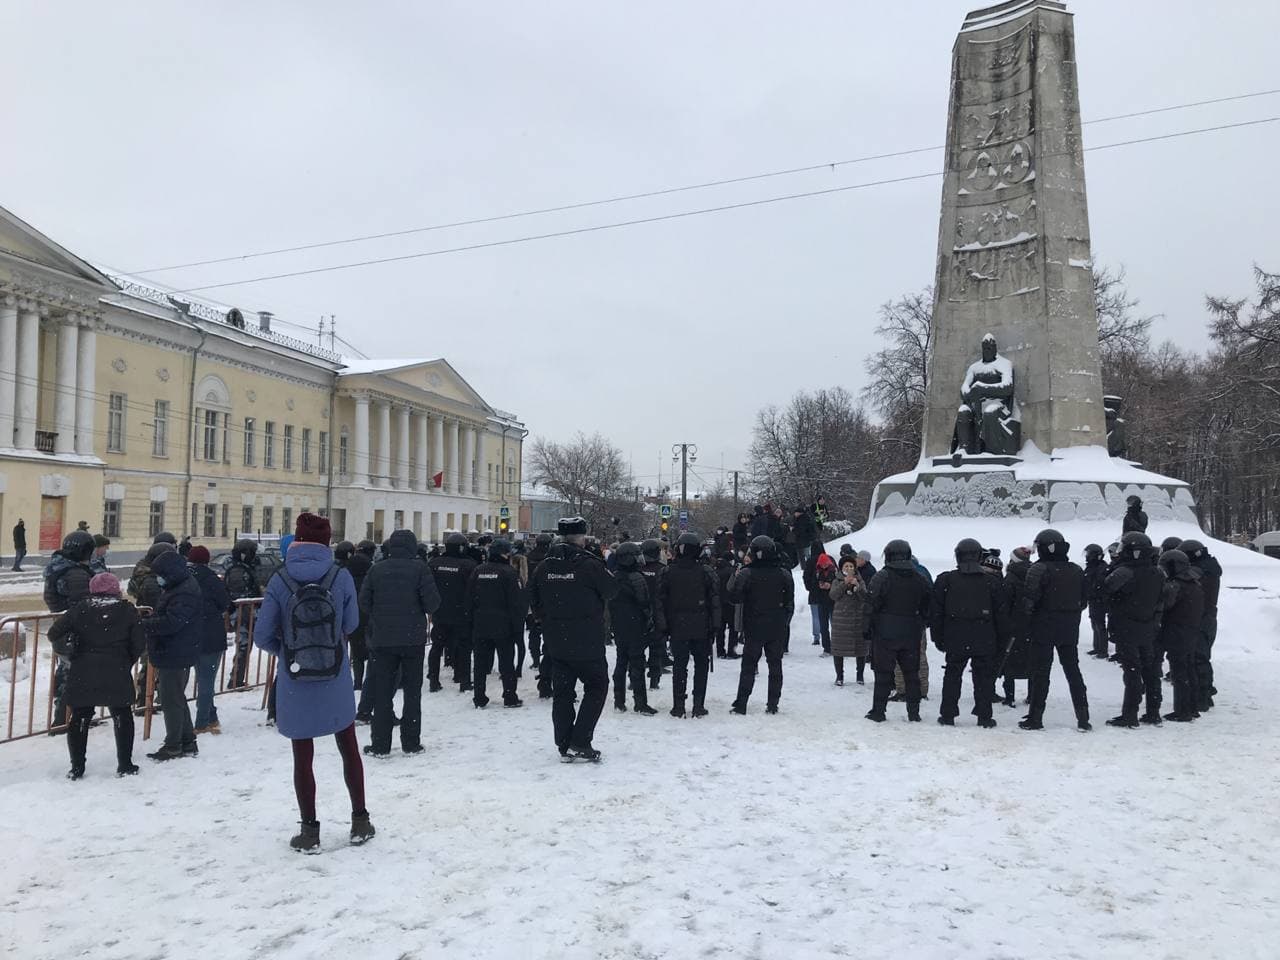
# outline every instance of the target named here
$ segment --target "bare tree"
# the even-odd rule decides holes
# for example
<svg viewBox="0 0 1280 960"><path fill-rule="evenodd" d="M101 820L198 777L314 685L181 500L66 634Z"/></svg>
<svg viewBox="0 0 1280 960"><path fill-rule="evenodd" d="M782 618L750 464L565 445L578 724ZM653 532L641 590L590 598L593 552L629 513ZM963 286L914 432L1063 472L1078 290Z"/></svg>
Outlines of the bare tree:
<svg viewBox="0 0 1280 960"><path fill-rule="evenodd" d="M1126 353L1141 352L1149 346L1149 332L1156 315L1137 315L1138 300L1129 294L1126 284L1126 271L1124 267L1112 268L1091 263L1091 270L1101 358L1104 364Z"/></svg>
<svg viewBox="0 0 1280 960"><path fill-rule="evenodd" d="M562 444L538 437L529 450L529 479L553 492L587 521L593 533L603 538L609 537L614 527L612 520L616 515L621 520L620 511L634 503L634 488L622 452L599 433L588 436L580 432L569 442Z"/></svg>

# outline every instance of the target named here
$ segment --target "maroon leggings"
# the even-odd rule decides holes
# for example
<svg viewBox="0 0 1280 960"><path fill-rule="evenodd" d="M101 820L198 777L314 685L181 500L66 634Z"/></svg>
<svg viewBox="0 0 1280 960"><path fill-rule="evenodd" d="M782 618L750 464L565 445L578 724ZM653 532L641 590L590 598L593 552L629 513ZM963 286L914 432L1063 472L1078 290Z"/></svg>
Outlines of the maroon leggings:
<svg viewBox="0 0 1280 960"><path fill-rule="evenodd" d="M314 741L310 739L296 739L291 741L294 761L294 783L301 819L310 823L316 819L315 795L316 787L312 766L314 754ZM334 735L343 763L345 781L350 796L353 813L365 813L363 767L354 724Z"/></svg>

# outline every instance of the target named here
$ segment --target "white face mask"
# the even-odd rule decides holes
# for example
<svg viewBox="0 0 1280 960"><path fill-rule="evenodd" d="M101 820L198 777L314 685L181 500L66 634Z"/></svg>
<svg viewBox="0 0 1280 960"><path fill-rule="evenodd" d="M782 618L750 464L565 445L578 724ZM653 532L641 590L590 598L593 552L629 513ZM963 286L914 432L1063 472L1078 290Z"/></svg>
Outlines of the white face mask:
<svg viewBox="0 0 1280 960"><path fill-rule="evenodd" d="M164 587L167 583L166 578L158 576L156 578L158 586Z"/></svg>

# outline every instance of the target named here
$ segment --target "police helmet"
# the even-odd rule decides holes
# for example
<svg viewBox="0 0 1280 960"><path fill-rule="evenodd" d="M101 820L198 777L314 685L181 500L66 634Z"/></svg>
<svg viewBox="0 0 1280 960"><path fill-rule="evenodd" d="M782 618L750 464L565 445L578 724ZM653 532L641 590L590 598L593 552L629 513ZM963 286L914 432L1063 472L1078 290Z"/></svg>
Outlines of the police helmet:
<svg viewBox="0 0 1280 960"><path fill-rule="evenodd" d="M153 539L153 543L167 543L176 546L177 544L177 538L170 532L166 531L158 532Z"/></svg>
<svg viewBox="0 0 1280 960"><path fill-rule="evenodd" d="M1162 542L1161 547L1161 553L1168 551L1180 549L1183 542L1181 538L1174 536L1166 537Z"/></svg>
<svg viewBox="0 0 1280 960"><path fill-rule="evenodd" d="M344 540L339 542L334 548L334 553L335 559L341 563L345 563L352 556L355 551L355 545L349 541Z"/></svg>
<svg viewBox="0 0 1280 960"><path fill-rule="evenodd" d="M1084 550L1084 555L1086 559L1100 559L1104 556L1104 551L1102 547L1094 542L1086 546Z"/></svg>
<svg viewBox="0 0 1280 960"><path fill-rule="evenodd" d="M1131 531L1122 537L1121 546L1122 555L1127 559L1139 560L1149 555L1154 548L1148 535L1135 531Z"/></svg>
<svg viewBox="0 0 1280 960"><path fill-rule="evenodd" d="M751 553L755 560L772 560L777 558L777 547L774 541L771 537L765 535L761 535L754 538L751 542Z"/></svg>
<svg viewBox="0 0 1280 960"><path fill-rule="evenodd" d="M62 555L69 560L76 562L85 562L91 557L95 548L93 535L83 530L77 530L68 534L62 542L61 551Z"/></svg>
<svg viewBox="0 0 1280 960"><path fill-rule="evenodd" d="M1061 532L1049 528L1040 532L1035 539L1034 544L1041 555L1066 555L1068 546Z"/></svg>
<svg viewBox="0 0 1280 960"><path fill-rule="evenodd" d="M1183 541L1179 548L1192 562L1208 555L1208 551L1204 544L1199 541L1191 539Z"/></svg>
<svg viewBox="0 0 1280 960"><path fill-rule="evenodd" d="M697 536L694 534L688 532L680 534L676 542L676 551L678 555L688 557L696 557L700 553L702 545Z"/></svg>
<svg viewBox="0 0 1280 960"><path fill-rule="evenodd" d="M884 549L884 558L887 563L910 561L912 557L912 550L910 544L905 540L900 539L890 540Z"/></svg>
<svg viewBox="0 0 1280 960"><path fill-rule="evenodd" d="M488 546L488 557L490 561L499 561L507 559L511 556L512 548L510 542L504 539L494 539Z"/></svg>
<svg viewBox="0 0 1280 960"><path fill-rule="evenodd" d="M619 566L626 567L633 567L637 565L641 554L641 550L638 544L631 542L624 542L614 551L614 555Z"/></svg>
<svg viewBox="0 0 1280 960"><path fill-rule="evenodd" d="M255 541L248 539L241 539L235 543L232 553L234 560L242 562L251 562L256 556L258 546Z"/></svg>
<svg viewBox="0 0 1280 960"><path fill-rule="evenodd" d="M655 539L647 539L640 544L640 551L648 560L655 560L659 557L662 547L661 543Z"/></svg>
<svg viewBox="0 0 1280 960"><path fill-rule="evenodd" d="M1170 578L1186 573L1190 566L1189 557L1181 550L1175 548L1162 552L1159 562L1161 567Z"/></svg>
<svg viewBox="0 0 1280 960"><path fill-rule="evenodd" d="M982 546L976 539L966 538L958 542L955 548L955 556L958 563L969 562L978 562L982 559L984 551Z"/></svg>

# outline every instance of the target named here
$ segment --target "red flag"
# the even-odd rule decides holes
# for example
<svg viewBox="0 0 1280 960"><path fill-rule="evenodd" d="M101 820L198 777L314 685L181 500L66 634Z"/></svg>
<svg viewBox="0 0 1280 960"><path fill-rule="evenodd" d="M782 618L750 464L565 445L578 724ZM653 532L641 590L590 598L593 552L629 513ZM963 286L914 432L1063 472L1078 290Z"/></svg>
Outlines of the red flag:
<svg viewBox="0 0 1280 960"><path fill-rule="evenodd" d="M444 474L442 470L441 472L435 474L432 478L432 483L434 487L438 489L442 487Z"/></svg>

